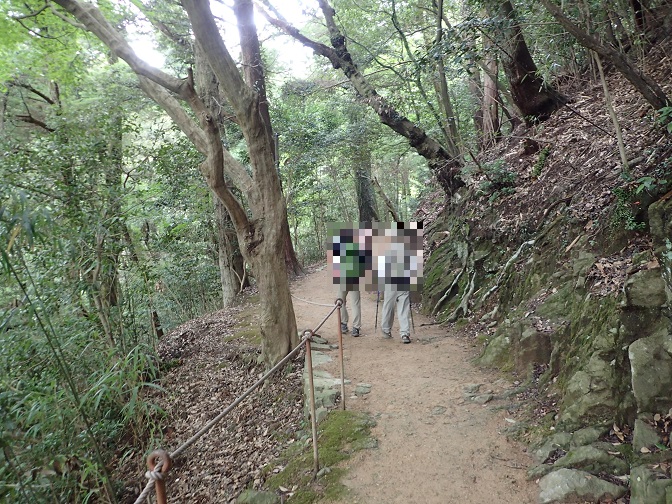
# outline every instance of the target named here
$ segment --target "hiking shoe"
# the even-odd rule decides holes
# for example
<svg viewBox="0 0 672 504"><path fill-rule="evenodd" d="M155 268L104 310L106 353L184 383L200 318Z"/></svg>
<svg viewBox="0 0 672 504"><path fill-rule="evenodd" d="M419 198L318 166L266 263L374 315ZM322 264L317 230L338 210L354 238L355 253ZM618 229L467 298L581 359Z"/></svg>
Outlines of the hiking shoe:
<svg viewBox="0 0 672 504"><path fill-rule="evenodd" d="M347 324L343 323L341 323L341 329L342 333L348 333L349 331Z"/></svg>
<svg viewBox="0 0 672 504"><path fill-rule="evenodd" d="M391 339L392 337L391 333L383 331L383 338L386 339Z"/></svg>
<svg viewBox="0 0 672 504"><path fill-rule="evenodd" d="M354 337L358 337L360 336L360 332L359 328L356 328L354 326L351 332L351 335Z"/></svg>
<svg viewBox="0 0 672 504"><path fill-rule="evenodd" d="M406 344L410 344L411 342L410 336L406 334L403 334L401 337L401 339L402 343Z"/></svg>

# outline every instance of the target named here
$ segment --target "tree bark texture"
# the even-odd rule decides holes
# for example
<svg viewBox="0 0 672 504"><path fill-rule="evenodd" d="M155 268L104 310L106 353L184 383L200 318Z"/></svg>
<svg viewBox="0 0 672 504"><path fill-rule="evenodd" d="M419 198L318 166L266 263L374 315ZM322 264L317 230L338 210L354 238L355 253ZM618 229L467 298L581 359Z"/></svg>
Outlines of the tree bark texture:
<svg viewBox="0 0 672 504"><path fill-rule="evenodd" d="M433 81L443 115L443 120L442 127L446 141L446 147L449 154L454 158L461 156L459 146L461 143L457 123L455 111L449 93L443 55L443 51L438 51L438 55L436 59L436 74ZM435 18L436 26L435 45L440 48L443 36L443 0L438 0L435 2L436 13Z"/></svg>
<svg viewBox="0 0 672 504"><path fill-rule="evenodd" d="M218 255L218 261L220 272L220 277L222 292L222 307L230 306L234 301L236 297L245 286L245 275L244 262L239 249L237 236L229 215L220 199L213 197L217 235Z"/></svg>
<svg viewBox="0 0 672 504"><path fill-rule="evenodd" d="M223 307L230 306L244 286L244 265L235 229L227 210L222 201L213 194L213 209L215 220L217 251L217 260L219 265ZM222 106L226 102L226 98L220 92L217 80L199 44L195 44L195 83L200 97L208 108L213 112L213 119L220 129L222 141L226 141L225 117Z"/></svg>
<svg viewBox="0 0 672 504"><path fill-rule="evenodd" d="M510 85L512 98L527 124L545 120L566 101L561 95L546 84L538 74L536 65L531 56L513 6L510 1L507 0L501 3L499 13L502 18L503 25L500 36L501 56L503 66Z"/></svg>
<svg viewBox="0 0 672 504"><path fill-rule="evenodd" d="M360 144L359 142L355 159L354 176L356 193L358 202L359 222L374 222L379 220L376 204L375 196L372 185L372 167L371 152L367 143Z"/></svg>
<svg viewBox="0 0 672 504"><path fill-rule="evenodd" d="M255 90L258 96L258 114L265 129L265 133L271 139L274 164L277 168L278 161L276 144L277 140L273 132L268 103L263 65L261 58L261 49L253 19L253 4L251 0L235 0L234 5L234 10L238 23L238 27L241 43L243 67L243 75L248 86ZM300 275L303 270L297 258L291 238L288 221L285 216L282 228L284 249L283 253L287 271L292 275Z"/></svg>

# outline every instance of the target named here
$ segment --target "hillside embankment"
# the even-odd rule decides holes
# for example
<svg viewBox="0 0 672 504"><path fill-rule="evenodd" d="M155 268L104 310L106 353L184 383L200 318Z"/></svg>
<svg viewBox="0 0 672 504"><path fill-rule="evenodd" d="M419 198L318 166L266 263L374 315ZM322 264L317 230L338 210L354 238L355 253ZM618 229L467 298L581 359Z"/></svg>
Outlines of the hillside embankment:
<svg viewBox="0 0 672 504"><path fill-rule="evenodd" d="M579 496L589 501L621 497L639 503L672 502L670 433L672 398L672 140L646 102L614 71L606 78L622 134L628 163L620 158L617 135L607 110L601 82L572 82L563 91L573 101L542 124L519 129L481 157L467 189L446 203L440 195L426 201L418 216L425 219L426 268L423 310L449 327L464 326L482 346L479 365L515 373L530 385L530 398L534 401L525 435L532 444L538 465L529 472L545 489L567 488L566 496L542 491L542 502L560 502ZM652 48L644 68L672 95L670 42ZM598 479L601 489L591 488Z"/></svg>

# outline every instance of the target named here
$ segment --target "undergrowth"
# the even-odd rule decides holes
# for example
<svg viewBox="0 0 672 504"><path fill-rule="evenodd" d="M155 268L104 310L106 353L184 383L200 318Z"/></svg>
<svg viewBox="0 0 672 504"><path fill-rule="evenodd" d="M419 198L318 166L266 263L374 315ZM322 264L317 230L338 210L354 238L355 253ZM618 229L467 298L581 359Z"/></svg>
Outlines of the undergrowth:
<svg viewBox="0 0 672 504"><path fill-rule="evenodd" d="M287 503L292 504L311 504L323 498L333 500L342 497L347 493L347 488L339 482L345 471L339 464L361 449L373 447L376 443L370 436L370 429L376 424L369 416L357 412L337 410L330 412L318 428L318 448L320 477L315 478L313 472L314 463L312 445L309 438L304 442L295 442L274 464L269 464L269 468L280 466L285 468L268 478L264 487L271 491L294 490Z"/></svg>

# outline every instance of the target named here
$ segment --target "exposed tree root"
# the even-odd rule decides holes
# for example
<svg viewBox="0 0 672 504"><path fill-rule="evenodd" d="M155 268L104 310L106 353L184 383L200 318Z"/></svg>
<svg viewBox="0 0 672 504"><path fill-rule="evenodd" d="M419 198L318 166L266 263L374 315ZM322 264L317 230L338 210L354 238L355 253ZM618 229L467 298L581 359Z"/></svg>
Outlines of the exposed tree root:
<svg viewBox="0 0 672 504"><path fill-rule="evenodd" d="M484 303L487 298L499 288L502 280L510 267L521 255L524 249L531 247L542 240L548 232L556 226L562 219L563 215L558 215L555 220L534 239L522 243L515 253L510 257L501 270L494 285L485 293L481 299L481 303Z"/></svg>
<svg viewBox="0 0 672 504"><path fill-rule="evenodd" d="M469 302L472 295L475 289L475 284L476 272L474 270L469 283L469 287L467 291L462 297L461 301L458 307L451 313L447 319L447 322L455 322L460 316L466 317L468 313L469 307Z"/></svg>
<svg viewBox="0 0 672 504"><path fill-rule="evenodd" d="M466 265L454 279L450 286L446 290L443 296L438 300L433 309L431 313L434 317L438 312L438 311L446 300L450 298L454 288L458 284L459 280L466 269Z"/></svg>
<svg viewBox="0 0 672 504"><path fill-rule="evenodd" d="M522 252L525 248L533 246L537 240L528 240L530 241L523 242L515 253L511 256L504 266L500 272L494 285L485 293L481 299L481 303L485 302L486 299L500 287L500 283L502 279L508 270L511 265L518 259Z"/></svg>

